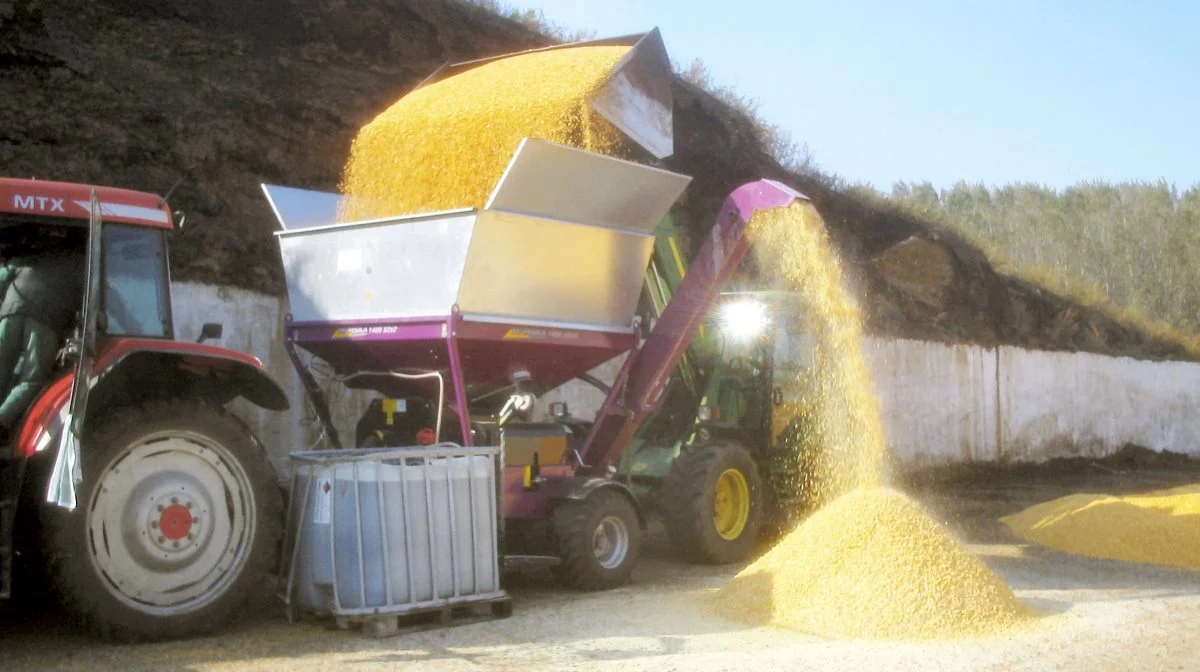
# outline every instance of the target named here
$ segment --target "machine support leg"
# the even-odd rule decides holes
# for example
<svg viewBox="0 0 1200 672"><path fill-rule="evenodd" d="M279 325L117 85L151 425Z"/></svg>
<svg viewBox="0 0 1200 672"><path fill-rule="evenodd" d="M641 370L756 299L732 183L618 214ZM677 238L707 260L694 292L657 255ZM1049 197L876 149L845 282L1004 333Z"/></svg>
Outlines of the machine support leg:
<svg viewBox="0 0 1200 672"><path fill-rule="evenodd" d="M308 397L313 405L323 430L330 440L335 449L342 449L343 447L336 429L333 424L328 404L324 394L317 382L310 372L300 360L293 341L285 338L284 347L304 387Z"/></svg>
<svg viewBox="0 0 1200 672"><path fill-rule="evenodd" d="M469 447L474 445L470 427L470 417L465 387L465 381L456 339L457 314L448 321L449 327L447 337L447 342L452 381L454 386L455 402L463 439L463 445Z"/></svg>

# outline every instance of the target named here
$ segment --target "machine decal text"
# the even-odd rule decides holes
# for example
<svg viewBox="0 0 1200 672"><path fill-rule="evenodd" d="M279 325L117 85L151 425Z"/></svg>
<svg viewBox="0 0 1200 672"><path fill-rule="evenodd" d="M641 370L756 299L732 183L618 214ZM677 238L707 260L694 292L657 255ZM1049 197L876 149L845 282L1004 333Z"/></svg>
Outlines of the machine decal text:
<svg viewBox="0 0 1200 672"><path fill-rule="evenodd" d="M536 340L553 339L573 340L578 338L578 334L570 331L551 330L532 328L509 328L504 335L504 340L527 340L532 339Z"/></svg>
<svg viewBox="0 0 1200 672"><path fill-rule="evenodd" d="M13 207L18 209L48 211L51 212L61 212L65 213L64 205L64 199L40 196L14 194L13 199Z"/></svg>
<svg viewBox="0 0 1200 672"><path fill-rule="evenodd" d="M398 326L394 325L388 325L384 326L358 327L340 328L335 330L333 334L333 338L353 338L378 335L394 334L398 332Z"/></svg>

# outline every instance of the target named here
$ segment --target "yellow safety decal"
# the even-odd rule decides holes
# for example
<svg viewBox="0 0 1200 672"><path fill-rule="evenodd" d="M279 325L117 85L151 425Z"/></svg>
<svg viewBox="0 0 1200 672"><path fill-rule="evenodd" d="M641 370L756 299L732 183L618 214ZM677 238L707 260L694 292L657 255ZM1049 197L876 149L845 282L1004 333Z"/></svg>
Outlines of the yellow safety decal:
<svg viewBox="0 0 1200 672"><path fill-rule="evenodd" d="M685 266L679 249L675 237L672 236L667 239L680 276L681 278L686 273Z"/></svg>

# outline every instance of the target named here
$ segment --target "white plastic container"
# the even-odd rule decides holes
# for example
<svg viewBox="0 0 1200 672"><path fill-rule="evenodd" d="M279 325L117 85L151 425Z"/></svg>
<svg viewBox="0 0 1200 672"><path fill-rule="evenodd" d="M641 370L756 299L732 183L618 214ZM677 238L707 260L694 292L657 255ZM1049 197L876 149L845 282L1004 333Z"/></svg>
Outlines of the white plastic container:
<svg viewBox="0 0 1200 672"><path fill-rule="evenodd" d="M292 454L296 467L289 524L286 602L307 611L337 615L396 613L449 604L504 597L499 578L499 448L439 448L321 451Z"/></svg>

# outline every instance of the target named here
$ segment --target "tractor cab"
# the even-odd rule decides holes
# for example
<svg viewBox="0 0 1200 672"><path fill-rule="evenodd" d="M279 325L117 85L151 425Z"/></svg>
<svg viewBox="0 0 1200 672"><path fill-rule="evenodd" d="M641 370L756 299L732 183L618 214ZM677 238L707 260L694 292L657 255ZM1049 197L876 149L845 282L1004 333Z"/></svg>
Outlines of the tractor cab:
<svg viewBox="0 0 1200 672"><path fill-rule="evenodd" d="M106 335L169 339L173 337L166 240L164 234L174 228L173 216L165 201L151 194L54 182L0 178L0 261L17 255L36 256L43 251L68 249L87 255L90 230L94 228L100 239L99 258L95 260L102 281L97 288L99 331ZM100 215L92 222L91 197L93 189L97 196Z"/></svg>
<svg viewBox="0 0 1200 672"><path fill-rule="evenodd" d="M163 198L133 191L56 182L0 178L0 263L6 271L6 282L0 286L0 318L15 316L34 321L49 331L44 340L52 338L57 355L50 370L38 370L31 375L9 383L15 402L29 411L38 395L54 381L94 364L99 339L110 337L172 339L173 333L165 231L173 229L173 217ZM78 283L64 279L53 291L78 290L63 300L76 303L55 308L75 317L68 324L49 319L52 309L38 303L58 296L37 296L35 280L23 287L21 282L41 260L57 256L77 259ZM72 389L71 413L83 409L89 389L81 383ZM31 353L19 351L20 343L0 343L0 353L7 352L9 357L30 357ZM0 426L6 443L20 438L15 417L12 426ZM74 273L75 265L59 272Z"/></svg>

